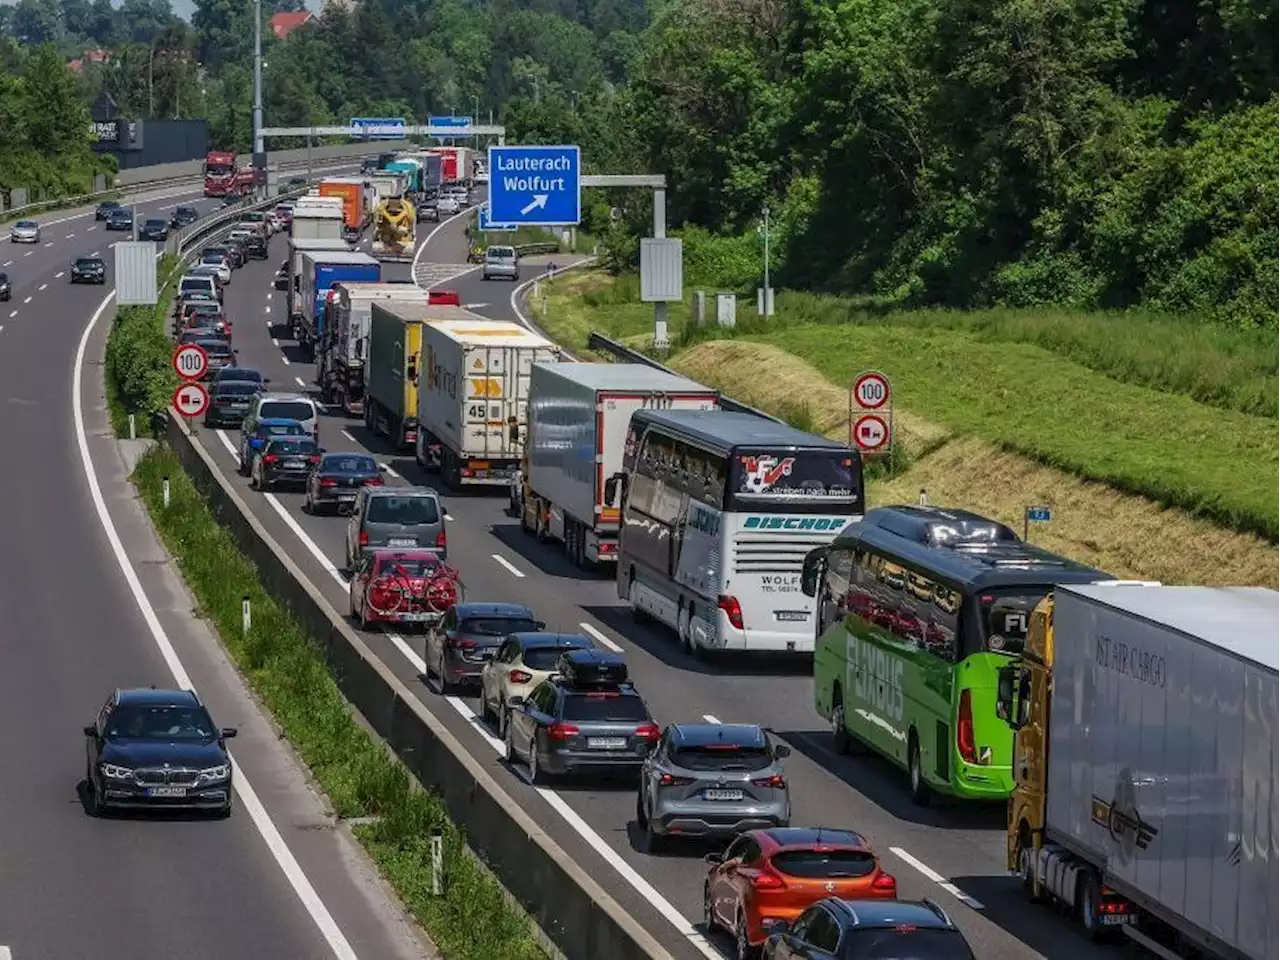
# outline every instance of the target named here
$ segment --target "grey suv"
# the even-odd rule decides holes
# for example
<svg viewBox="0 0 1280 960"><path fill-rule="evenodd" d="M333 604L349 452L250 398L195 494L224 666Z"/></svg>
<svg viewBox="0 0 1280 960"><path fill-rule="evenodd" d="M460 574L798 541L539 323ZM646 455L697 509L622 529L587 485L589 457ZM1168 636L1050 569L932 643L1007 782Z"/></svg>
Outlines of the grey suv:
<svg viewBox="0 0 1280 960"><path fill-rule="evenodd" d="M347 569L354 569L357 560L366 553L380 547L395 547L429 549L438 553L442 561L447 560L447 539L444 523L443 509L434 489L420 487L365 487L358 492L346 529L345 556Z"/></svg>
<svg viewBox="0 0 1280 960"><path fill-rule="evenodd" d="M482 280L488 280L498 278L518 281L520 276L518 254L513 246L491 246L486 249L482 273Z"/></svg>
<svg viewBox="0 0 1280 960"><path fill-rule="evenodd" d="M728 837L746 830L789 826L791 814L789 788L779 762L791 754L788 746L771 744L761 727L751 724L670 724L644 764L639 785L636 814L648 852L656 852L670 835L713 837Z"/></svg>

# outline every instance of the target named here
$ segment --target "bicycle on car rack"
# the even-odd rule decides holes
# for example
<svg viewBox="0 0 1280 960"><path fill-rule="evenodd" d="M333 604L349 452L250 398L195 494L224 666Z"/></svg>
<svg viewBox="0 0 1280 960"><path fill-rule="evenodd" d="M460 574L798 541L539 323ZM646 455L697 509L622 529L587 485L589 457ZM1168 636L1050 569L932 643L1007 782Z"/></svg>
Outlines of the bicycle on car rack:
<svg viewBox="0 0 1280 960"><path fill-rule="evenodd" d="M465 588L457 570L441 563L420 576L413 575L401 564L395 563L369 581L365 599L366 607L378 616L409 622L428 622L438 619L450 608L463 601Z"/></svg>

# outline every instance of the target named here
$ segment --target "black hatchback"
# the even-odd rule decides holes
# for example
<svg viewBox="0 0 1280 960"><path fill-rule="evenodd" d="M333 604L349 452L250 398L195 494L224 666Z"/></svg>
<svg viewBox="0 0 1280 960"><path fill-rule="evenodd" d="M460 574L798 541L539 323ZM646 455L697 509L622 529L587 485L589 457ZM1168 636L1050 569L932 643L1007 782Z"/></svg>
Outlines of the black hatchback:
<svg viewBox="0 0 1280 960"><path fill-rule="evenodd" d="M312 439L299 437L283 437L269 440L258 453L250 469L251 484L255 489L266 491L281 483L296 484L304 483L309 474L319 462L322 452Z"/></svg>
<svg viewBox="0 0 1280 960"><path fill-rule="evenodd" d="M105 284L105 263L101 258L93 257L80 257L72 262L69 274L70 284L81 283Z"/></svg>
<svg viewBox="0 0 1280 960"><path fill-rule="evenodd" d="M263 385L247 380L236 380L216 379L209 387L209 401L204 422L208 427L238 426L243 420L251 405L253 398L263 391Z"/></svg>
<svg viewBox="0 0 1280 960"><path fill-rule="evenodd" d="M172 215L169 222L170 227L176 229L181 228L196 222L200 216L199 211L193 207L185 206L178 206Z"/></svg>
<svg viewBox="0 0 1280 960"><path fill-rule="evenodd" d="M315 513L333 506L340 510L354 505L358 490L364 486L379 486L384 483L382 475L383 469L371 455L360 453L328 453L323 456L307 479L306 496L303 507L305 512Z"/></svg>
<svg viewBox="0 0 1280 960"><path fill-rule="evenodd" d="M138 236L140 240L159 242L163 242L168 239L169 225L165 220L160 218L151 218L144 221L140 227Z"/></svg>
<svg viewBox="0 0 1280 960"><path fill-rule="evenodd" d="M250 236L245 239L244 244L249 258L265 260L268 258L268 249L265 237L257 231L252 231Z"/></svg>
<svg viewBox="0 0 1280 960"><path fill-rule="evenodd" d="M503 602L469 602L455 605L428 631L425 649L426 675L437 677L442 692L449 694L458 683L479 684L484 667L507 637L512 634L540 631L546 627L544 622L536 620L532 611L523 604Z"/></svg>
<svg viewBox="0 0 1280 960"><path fill-rule="evenodd" d="M845 900L829 897L812 905L790 924L782 920L765 920L765 930L769 937L763 946L762 960L789 960L800 957L810 960L880 960L884 958L910 957L919 960L974 960L974 954L960 930L942 908L932 900L914 901L890 900Z"/></svg>

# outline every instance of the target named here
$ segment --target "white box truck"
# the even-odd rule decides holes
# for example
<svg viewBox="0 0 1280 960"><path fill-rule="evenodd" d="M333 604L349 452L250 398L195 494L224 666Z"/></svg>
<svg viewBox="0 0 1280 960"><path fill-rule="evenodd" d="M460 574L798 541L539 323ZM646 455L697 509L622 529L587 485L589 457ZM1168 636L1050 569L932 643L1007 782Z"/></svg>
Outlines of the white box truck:
<svg viewBox="0 0 1280 960"><path fill-rule="evenodd" d="M345 213L342 198L334 197L307 196L299 199L294 207L290 235L293 240L344 240Z"/></svg>
<svg viewBox="0 0 1280 960"><path fill-rule="evenodd" d="M1092 937L1122 934L1165 960L1192 954L1232 960L1262 960L1280 955L1278 938L1277 689L1280 654L1280 594L1263 588L1182 586L1112 582L1057 587L1035 610L1020 661L1001 670L998 713L1015 728L1014 789L1009 805L1008 862L1032 895L1065 903Z"/></svg>
<svg viewBox="0 0 1280 960"><path fill-rule="evenodd" d="M605 479L622 469L623 449L632 412L642 408L693 410L719 410L719 393L703 384L640 364L588 363L564 362L534 366L531 380L529 425L520 496L512 504L526 531L563 542L570 560L580 567L616 560L620 510L604 502Z"/></svg>
<svg viewBox="0 0 1280 960"><path fill-rule="evenodd" d="M507 487L519 468L526 423L526 403L529 393L530 373L535 363L556 362L563 356L554 343L518 324L488 319L457 308L457 318L433 321L423 326L421 378L419 393L415 457L423 469L439 469L444 483L450 490L470 485Z"/></svg>

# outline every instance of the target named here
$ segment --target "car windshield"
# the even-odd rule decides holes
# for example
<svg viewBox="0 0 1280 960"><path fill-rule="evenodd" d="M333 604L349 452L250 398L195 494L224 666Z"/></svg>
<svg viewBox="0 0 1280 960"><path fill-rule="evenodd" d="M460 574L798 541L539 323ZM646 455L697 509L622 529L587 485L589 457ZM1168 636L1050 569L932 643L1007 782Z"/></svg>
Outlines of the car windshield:
<svg viewBox="0 0 1280 960"><path fill-rule="evenodd" d="M510 247L491 247L488 251L488 256L492 259L509 259L514 258L515 254L514 249Z"/></svg>
<svg viewBox="0 0 1280 960"><path fill-rule="evenodd" d="M112 712L106 732L109 739L175 740L197 741L215 739L217 732L207 711L202 707L197 706L121 704Z"/></svg>
<svg viewBox="0 0 1280 960"><path fill-rule="evenodd" d="M566 648L555 646L535 646L526 649L522 657L524 664L534 670L549 671L554 670L559 659L563 654Z"/></svg>
<svg viewBox="0 0 1280 960"><path fill-rule="evenodd" d="M351 455L325 457L321 465L321 472L344 473L378 473L377 462L371 457Z"/></svg>
<svg viewBox="0 0 1280 960"><path fill-rule="evenodd" d="M432 555L420 555L416 556L397 556L384 558L379 562L378 573L397 574L410 577L423 577L440 566L440 561Z"/></svg>
<svg viewBox="0 0 1280 960"><path fill-rule="evenodd" d="M314 454L318 448L313 440L302 438L288 439L272 440L268 445L268 453L287 455L305 455Z"/></svg>
<svg viewBox="0 0 1280 960"><path fill-rule="evenodd" d="M148 224L146 225L151 227L162 228L166 226L166 222L162 220L158 219L151 219L145 222Z"/></svg>
<svg viewBox="0 0 1280 960"><path fill-rule="evenodd" d="M83 258L76 261L76 267L82 269L95 268L103 266L103 261L87 258Z"/></svg>
<svg viewBox="0 0 1280 960"><path fill-rule="evenodd" d="M671 751L671 760L673 764L692 770L754 770L768 766L771 762L771 752L767 746L726 743L711 743L713 744L681 747Z"/></svg>
<svg viewBox="0 0 1280 960"><path fill-rule="evenodd" d="M876 858L870 851L816 849L812 850L789 850L780 852L772 857L771 864L776 871L792 877L811 879L836 879L864 877L873 873L876 867Z"/></svg>
<svg viewBox="0 0 1280 960"><path fill-rule="evenodd" d="M280 436L305 436L306 432L300 423L289 423L287 424L266 424L260 425L259 432L263 435L271 437Z"/></svg>
<svg viewBox="0 0 1280 960"><path fill-rule="evenodd" d="M841 957L845 960L973 960L974 956L959 930L925 929L903 926L892 928L874 928L858 930L847 935L842 945Z"/></svg>
<svg viewBox="0 0 1280 960"><path fill-rule="evenodd" d="M232 354L232 349L229 341L215 338L202 338L194 342L206 350L210 355L228 356Z"/></svg>
<svg viewBox="0 0 1280 960"><path fill-rule="evenodd" d="M258 387L255 383L247 381L236 381L225 381L215 384L214 389L215 393L220 396L237 397L250 397L258 393Z"/></svg>
<svg viewBox="0 0 1280 960"><path fill-rule="evenodd" d="M649 720L649 713L639 696L624 695L615 691L593 691L586 693L576 693L566 696L563 708L563 719L574 721L601 721L644 722Z"/></svg>
<svg viewBox="0 0 1280 960"><path fill-rule="evenodd" d="M225 371L219 375L218 382L229 381L244 381L259 384L263 381L263 377L259 371L249 368L240 368L233 370Z"/></svg>
<svg viewBox="0 0 1280 960"><path fill-rule="evenodd" d="M205 277L192 277L181 280L180 294L185 295L189 291L208 291L210 288L209 278Z"/></svg>
<svg viewBox="0 0 1280 960"><path fill-rule="evenodd" d="M512 633L536 631L537 625L532 619L523 618L483 617L485 618L469 618L462 620L459 626L459 632L464 634L473 635L499 637Z"/></svg>
<svg viewBox="0 0 1280 960"><path fill-rule="evenodd" d="M34 228L38 226L36 222L28 220L20 221L15 225L19 228Z"/></svg>
<svg viewBox="0 0 1280 960"><path fill-rule="evenodd" d="M224 258L222 253L207 251L202 255L202 263L211 264L220 264Z"/></svg>
<svg viewBox="0 0 1280 960"><path fill-rule="evenodd" d="M367 522L409 525L431 524L439 522L439 513L435 499L428 496L384 496L372 498L366 516Z"/></svg>
<svg viewBox="0 0 1280 960"><path fill-rule="evenodd" d="M270 401L263 403L259 411L259 416L265 418L276 418L303 421L314 418L315 414L314 408L308 403L304 401Z"/></svg>

